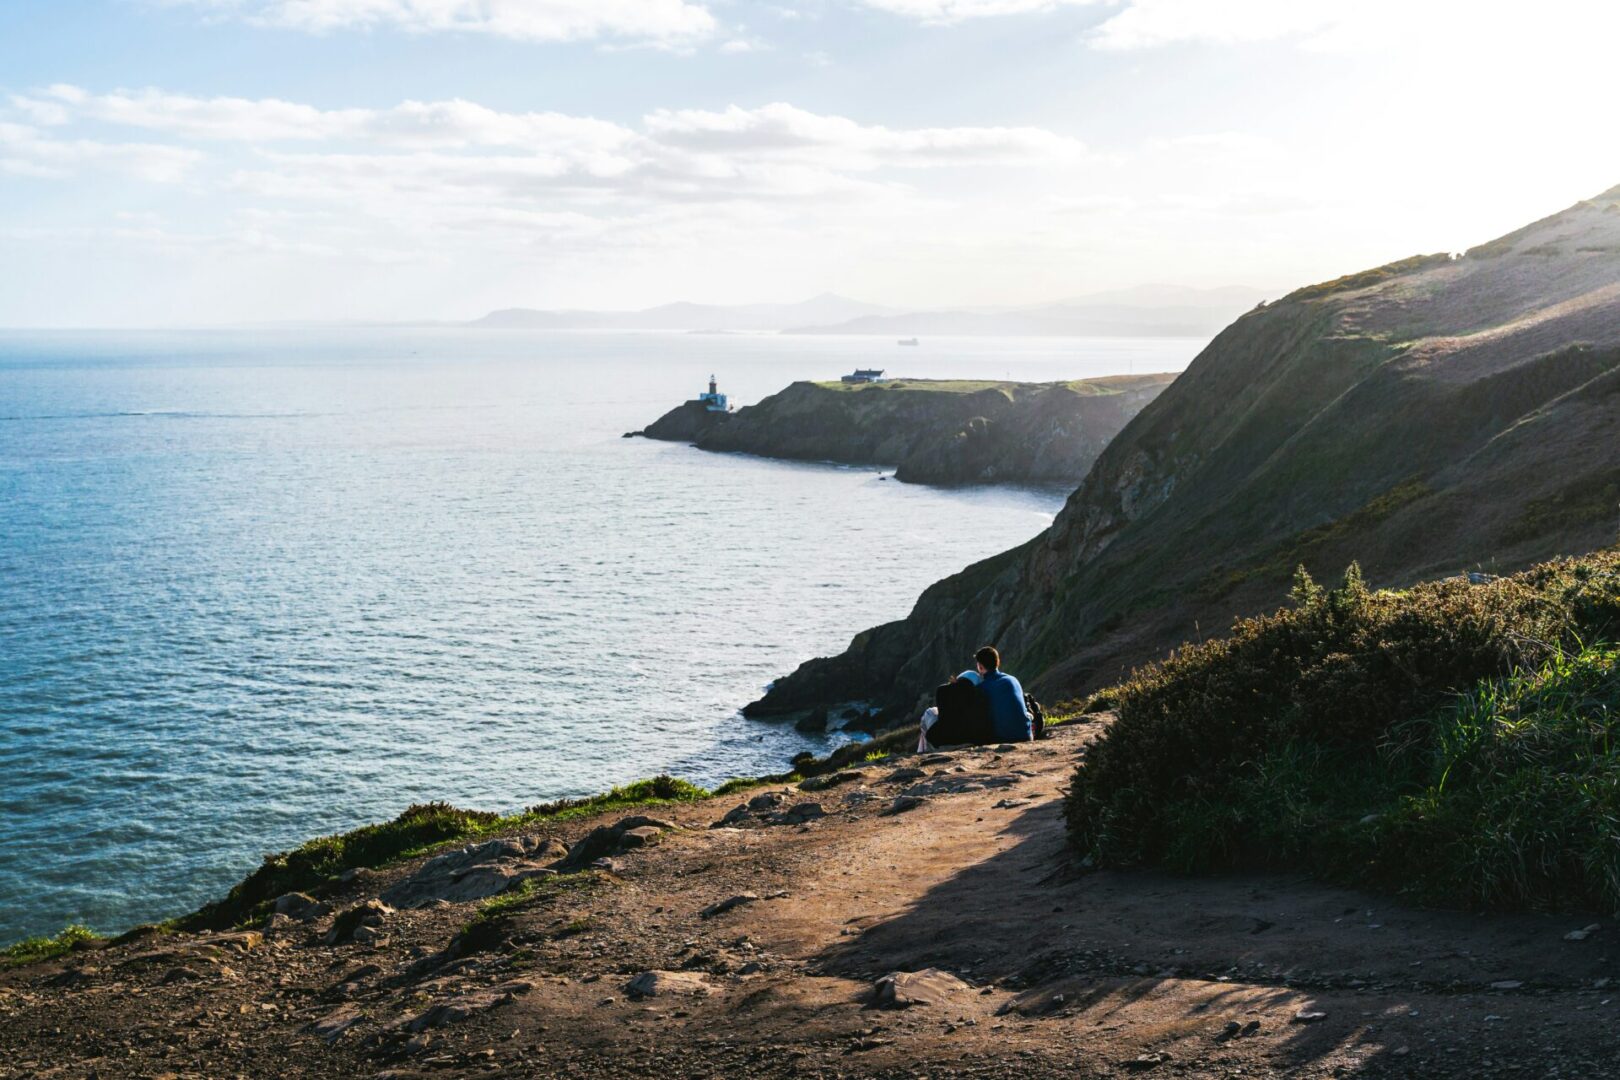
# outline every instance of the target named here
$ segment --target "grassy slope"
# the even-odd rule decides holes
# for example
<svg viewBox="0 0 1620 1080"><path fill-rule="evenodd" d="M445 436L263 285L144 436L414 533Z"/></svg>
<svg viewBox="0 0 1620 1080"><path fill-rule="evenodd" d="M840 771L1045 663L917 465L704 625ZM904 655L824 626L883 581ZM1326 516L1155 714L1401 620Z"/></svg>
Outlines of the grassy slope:
<svg viewBox="0 0 1620 1080"><path fill-rule="evenodd" d="M1162 864L1185 870L1259 867L1308 869L1337 879L1379 884L1429 902L1504 907L1613 908L1620 903L1620 691L1613 647L1597 644L1620 634L1620 555L1612 551L1538 566L1484 586L1453 578L1398 592L1370 592L1355 573L1340 588L1326 592L1301 577L1294 607L1237 623L1229 636L1185 647L1110 691L1120 716L1076 774L1065 809L1075 844L1104 865Z"/></svg>

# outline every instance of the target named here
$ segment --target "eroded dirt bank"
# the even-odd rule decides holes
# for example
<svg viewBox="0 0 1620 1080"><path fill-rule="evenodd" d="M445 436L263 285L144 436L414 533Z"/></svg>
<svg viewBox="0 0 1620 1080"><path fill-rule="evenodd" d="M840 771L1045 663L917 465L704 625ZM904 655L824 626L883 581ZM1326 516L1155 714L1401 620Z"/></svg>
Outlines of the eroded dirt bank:
<svg viewBox="0 0 1620 1080"><path fill-rule="evenodd" d="M0 1077L895 1076L1620 1076L1620 925L1597 916L1491 916L1411 910L1385 898L1284 877L1179 878L1155 873L1086 872L1065 849L1058 790L1104 720L1065 728L1041 744L892 759L797 788L765 788L724 799L568 825L352 878L308 905L289 897L267 928L235 934L153 936L0 974ZM489 889L505 886L505 912L477 919ZM933 971L875 991L884 975Z"/></svg>

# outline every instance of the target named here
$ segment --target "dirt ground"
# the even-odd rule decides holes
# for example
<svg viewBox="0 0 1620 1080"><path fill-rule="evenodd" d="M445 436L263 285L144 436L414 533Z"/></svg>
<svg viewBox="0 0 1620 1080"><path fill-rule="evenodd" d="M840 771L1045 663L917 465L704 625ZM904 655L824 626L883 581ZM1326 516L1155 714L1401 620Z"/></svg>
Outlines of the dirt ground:
<svg viewBox="0 0 1620 1080"><path fill-rule="evenodd" d="M1620 1077L1620 925L1606 916L1493 916L1414 910L1378 896L1287 877L1182 878L1157 873L1088 871L1065 849L1059 791L1103 722L1062 728L1042 743L888 760L820 790L762 789L727 799L653 810L594 868L538 876L526 901L464 933L479 904L444 900L380 914L356 942L324 944L340 912L423 874L423 861L352 877L303 920L281 916L260 934L153 936L0 975L0 1077L658 1077L1399 1076L1422 1077ZM874 982L894 972L940 972L899 984L900 1007L874 1001ZM573 845L607 820L570 823L552 836ZM500 856L503 874L527 866L521 843Z"/></svg>

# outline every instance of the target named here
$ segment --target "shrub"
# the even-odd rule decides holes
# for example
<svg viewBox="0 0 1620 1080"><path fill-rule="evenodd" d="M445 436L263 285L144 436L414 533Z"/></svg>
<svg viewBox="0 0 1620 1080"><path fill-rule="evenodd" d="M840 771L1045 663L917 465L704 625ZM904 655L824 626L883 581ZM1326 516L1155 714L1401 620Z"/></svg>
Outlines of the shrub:
<svg viewBox="0 0 1620 1080"><path fill-rule="evenodd" d="M1064 808L1074 843L1104 865L1160 863L1188 871L1236 867L1303 867L1332 876L1384 874L1428 898L1511 905L1560 902L1569 887L1451 886L1439 865L1414 853L1419 821L1432 837L1455 819L1414 803L1433 783L1433 760L1452 721L1438 719L1459 691L1579 654L1580 643L1620 629L1620 556L1605 554L1550 563L1481 586L1459 579L1428 583L1404 592L1373 592L1352 566L1341 588L1323 590L1300 571L1291 608L1237 623L1229 637L1183 647L1164 662L1141 669L1116 690L1119 718L1077 771ZM1441 801L1453 812L1466 804L1455 790Z"/></svg>

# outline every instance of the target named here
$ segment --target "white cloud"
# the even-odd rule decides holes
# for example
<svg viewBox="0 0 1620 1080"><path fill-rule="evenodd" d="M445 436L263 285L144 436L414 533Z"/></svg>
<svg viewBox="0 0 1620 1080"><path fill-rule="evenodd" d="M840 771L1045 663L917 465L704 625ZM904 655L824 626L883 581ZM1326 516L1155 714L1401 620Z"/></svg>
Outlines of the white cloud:
<svg viewBox="0 0 1620 1080"><path fill-rule="evenodd" d="M716 21L704 5L683 0L166 0L245 18L256 23L317 33L353 29L395 29L414 33L447 32L480 33L522 41L551 42L606 40L680 44L707 37L716 30Z"/></svg>
<svg viewBox="0 0 1620 1080"><path fill-rule="evenodd" d="M203 156L192 149L142 143L120 143L83 139L55 139L28 125L0 121L0 172L43 178L65 178L87 169L125 175L148 182L169 183L180 181Z"/></svg>
<svg viewBox="0 0 1620 1080"><path fill-rule="evenodd" d="M751 109L733 106L722 112L695 110L657 110L643 119L648 135L666 145L697 151L779 157L807 157L852 169L892 166L926 167L951 165L1008 164L1079 159L1085 149L1081 141L1035 127L970 127L902 129L863 125L844 117L815 114L782 102Z"/></svg>
<svg viewBox="0 0 1620 1080"><path fill-rule="evenodd" d="M607 153L635 139L635 133L619 125L590 118L546 112L504 113L461 99L433 102L406 101L389 109L323 109L273 98L197 97L150 89L94 94L76 86L59 84L35 94L13 96L13 106L36 121L62 125L73 119L166 132L187 139L235 141L244 143L346 141L402 148L463 147L551 147L566 145L590 152Z"/></svg>
<svg viewBox="0 0 1620 1080"><path fill-rule="evenodd" d="M1433 62L1466 62L1484 52L1504 51L1533 66L1542 61L1528 52L1531 45L1553 49L1554 58L1571 50L1586 51L1597 41L1606 47L1620 28L1620 18L1612 6L1581 0L1541 0L1532 11L1510 0L1481 0L1463 10L1452 0L1224 0L1130 0L1124 8L1099 25L1087 40L1104 49L1131 50L1186 43L1226 45L1289 40L1316 51L1422 55Z"/></svg>
<svg viewBox="0 0 1620 1080"><path fill-rule="evenodd" d="M950 24L976 18L1027 14L1048 11L1067 6L1080 6L1109 2L1109 0L860 0L865 6L930 23Z"/></svg>

